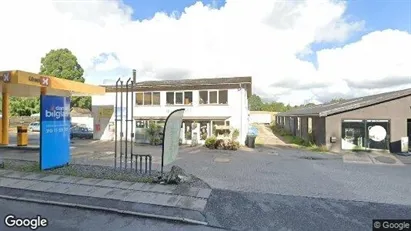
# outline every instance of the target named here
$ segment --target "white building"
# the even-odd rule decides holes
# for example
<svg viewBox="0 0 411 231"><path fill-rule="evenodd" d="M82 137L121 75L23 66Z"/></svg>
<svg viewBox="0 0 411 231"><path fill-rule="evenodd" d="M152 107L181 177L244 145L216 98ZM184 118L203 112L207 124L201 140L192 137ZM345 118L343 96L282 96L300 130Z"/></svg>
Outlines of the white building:
<svg viewBox="0 0 411 231"><path fill-rule="evenodd" d="M148 142L145 131L150 121L154 121L159 124L163 125L168 115L173 111L180 108L185 108L181 133L180 138L183 144L190 144L192 140L196 140L200 143L204 143L204 140L214 134L214 126L219 125L224 125L229 126L234 129L238 129L240 133L239 139L240 143L244 144L249 124L248 95L251 95L252 83L251 77L235 77L229 78L188 79L184 80L154 81L139 82L133 86L133 93L120 93L120 88L118 91L118 99L117 103L118 113L118 118L121 119L121 106L123 107L123 135L127 134L128 139L131 139L131 126L135 127L135 141L144 143ZM112 140L114 136L114 110L116 102L115 85L105 86L107 93L103 96L92 96L92 111L94 119L94 139ZM120 134L120 124L118 121L118 134ZM125 109L133 107L133 111ZM121 105L121 97L123 98L123 105ZM129 126L125 127L128 122ZM125 81L123 88L125 88Z"/></svg>

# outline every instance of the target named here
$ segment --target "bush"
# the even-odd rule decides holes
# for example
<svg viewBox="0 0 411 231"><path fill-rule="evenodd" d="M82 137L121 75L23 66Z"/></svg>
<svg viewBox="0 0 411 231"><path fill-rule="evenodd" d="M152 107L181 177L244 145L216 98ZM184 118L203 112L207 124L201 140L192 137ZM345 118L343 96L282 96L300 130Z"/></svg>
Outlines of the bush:
<svg viewBox="0 0 411 231"><path fill-rule="evenodd" d="M215 147L216 142L217 140L215 136L212 136L208 138L205 140L205 145L207 148L214 149Z"/></svg>
<svg viewBox="0 0 411 231"><path fill-rule="evenodd" d="M215 149L224 149L224 140L220 139L217 139L214 146Z"/></svg>
<svg viewBox="0 0 411 231"><path fill-rule="evenodd" d="M239 135L239 130L237 129L235 129L232 134L232 140L235 141L238 139Z"/></svg>
<svg viewBox="0 0 411 231"><path fill-rule="evenodd" d="M161 130L161 126L158 126L160 125L153 123L155 122L150 122L148 128L146 128L145 132L151 145L156 145L160 143L161 143L161 135L160 137Z"/></svg>
<svg viewBox="0 0 411 231"><path fill-rule="evenodd" d="M210 137L205 140L205 146L210 149L215 149L234 150L238 150L240 146L240 143L237 141L230 140L226 139L218 139L214 136Z"/></svg>
<svg viewBox="0 0 411 231"><path fill-rule="evenodd" d="M229 150L238 150L240 146L240 143L237 141L228 141L226 144L225 142L224 149Z"/></svg>

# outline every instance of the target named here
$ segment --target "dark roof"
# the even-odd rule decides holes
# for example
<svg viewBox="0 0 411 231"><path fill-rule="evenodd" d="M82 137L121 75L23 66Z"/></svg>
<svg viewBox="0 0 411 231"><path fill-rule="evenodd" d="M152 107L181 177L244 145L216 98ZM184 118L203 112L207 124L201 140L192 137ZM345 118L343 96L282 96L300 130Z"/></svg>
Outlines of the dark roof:
<svg viewBox="0 0 411 231"><path fill-rule="evenodd" d="M244 84L244 86L251 95L252 81L252 77L226 77L224 78L210 78L192 79L170 80L146 81L138 82L134 84L134 90L139 91L137 90L145 89L160 90L181 89L187 88L192 89L196 87L203 87L219 86L223 85L226 86L235 85L236 87L240 84ZM109 93L115 91L116 84L110 85L103 85ZM123 81L123 88L125 88L126 81Z"/></svg>
<svg viewBox="0 0 411 231"><path fill-rule="evenodd" d="M397 91L378 94L355 98L343 101L312 106L308 107L300 108L277 114L277 116L318 116L323 117L344 112L377 104L409 96L411 95L411 88L409 89L401 90Z"/></svg>
<svg viewBox="0 0 411 231"><path fill-rule="evenodd" d="M134 85L139 86L145 86L143 87L151 86L172 85L209 85L230 84L251 83L251 77L232 77L228 78L211 78L193 79L171 80L149 81L138 82Z"/></svg>

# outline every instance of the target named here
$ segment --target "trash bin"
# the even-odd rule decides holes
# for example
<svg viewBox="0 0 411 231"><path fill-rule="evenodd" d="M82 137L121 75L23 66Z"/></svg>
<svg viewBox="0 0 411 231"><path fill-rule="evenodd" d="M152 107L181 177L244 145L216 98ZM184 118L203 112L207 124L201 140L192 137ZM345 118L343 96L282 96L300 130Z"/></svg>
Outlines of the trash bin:
<svg viewBox="0 0 411 231"><path fill-rule="evenodd" d="M258 129L255 127L251 126L249 129L246 139L246 143L245 141L247 147L251 148L255 148L255 141L258 134Z"/></svg>
<svg viewBox="0 0 411 231"><path fill-rule="evenodd" d="M27 128L23 126L18 126L17 129L17 146L27 146L28 144L28 139Z"/></svg>
<svg viewBox="0 0 411 231"><path fill-rule="evenodd" d="M250 135L249 135L247 137L247 146L250 148L255 148L255 142L256 136Z"/></svg>

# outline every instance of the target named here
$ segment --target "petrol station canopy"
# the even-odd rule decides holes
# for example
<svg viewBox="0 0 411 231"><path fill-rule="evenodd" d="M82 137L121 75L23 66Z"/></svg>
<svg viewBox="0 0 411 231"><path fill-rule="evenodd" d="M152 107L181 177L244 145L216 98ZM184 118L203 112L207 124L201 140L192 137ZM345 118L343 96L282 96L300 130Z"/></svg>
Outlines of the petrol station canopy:
<svg viewBox="0 0 411 231"><path fill-rule="evenodd" d="M0 92L7 92L10 96L23 97L35 97L40 95L40 89L46 90L46 95L67 96L83 96L100 95L105 94L105 88L103 87L59 78L51 76L42 75L18 70L13 70L11 71L0 71Z"/></svg>

